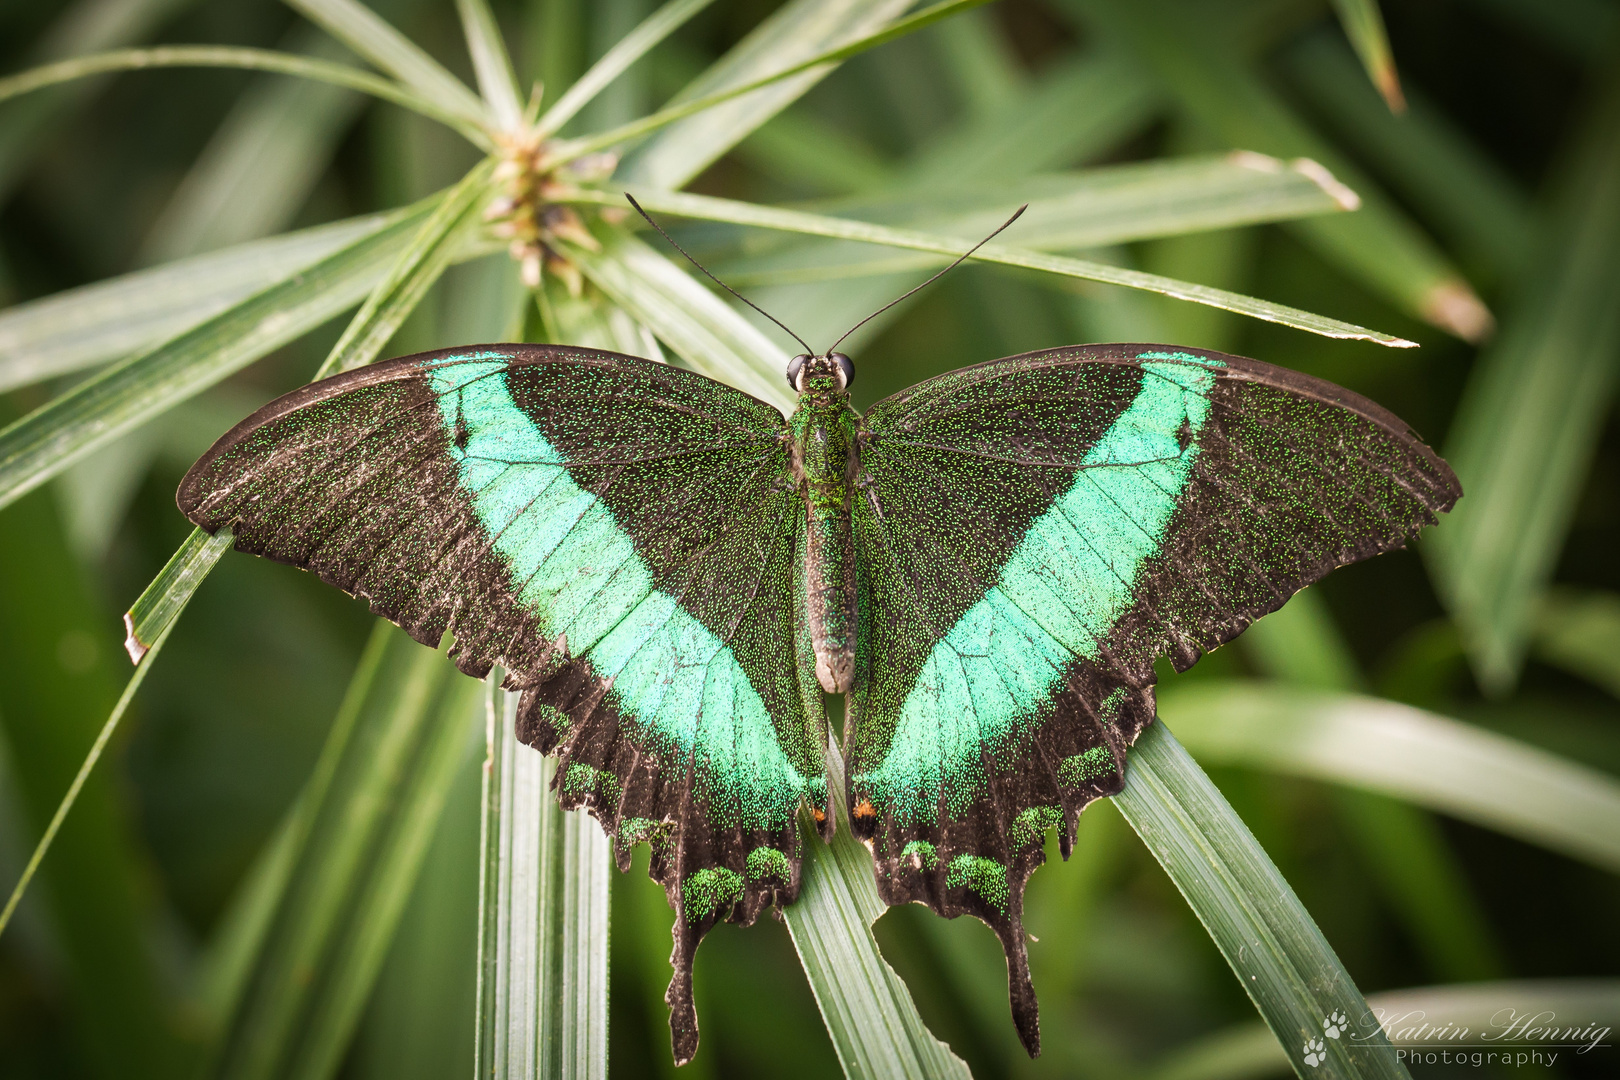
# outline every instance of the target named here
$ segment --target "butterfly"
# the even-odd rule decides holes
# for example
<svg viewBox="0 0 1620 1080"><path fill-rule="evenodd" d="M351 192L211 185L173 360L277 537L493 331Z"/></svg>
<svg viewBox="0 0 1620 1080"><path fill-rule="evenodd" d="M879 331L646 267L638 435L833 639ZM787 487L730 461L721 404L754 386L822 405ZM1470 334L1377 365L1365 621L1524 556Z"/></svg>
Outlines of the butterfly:
<svg viewBox="0 0 1620 1080"><path fill-rule="evenodd" d="M611 837L621 871L642 841L676 916L669 1001L676 1062L689 1060L698 1046L690 967L699 941L721 919L748 925L763 909L792 903L799 889L804 819L830 839L839 801L872 853L882 899L985 920L1006 950L1013 1021L1032 1056L1040 1042L1021 919L1023 890L1054 828L1066 859L1080 810L1122 788L1127 749L1154 716L1155 659L1184 669L1335 567L1402 546L1462 494L1452 470L1394 415L1363 397L1316 378L1237 356L1147 343L1064 347L991 361L931 378L857 413L848 400L854 364L836 352L795 356L785 373L799 400L793 415L689 370L625 355L554 345L483 345L403 357L316 382L269 404L221 438L186 474L178 507L203 530L233 529L236 548L311 570L434 648L448 632L455 664L477 678L499 665L518 697L517 737L558 760L555 788L563 806L588 809ZM847 695L843 789L829 786L826 693Z"/></svg>

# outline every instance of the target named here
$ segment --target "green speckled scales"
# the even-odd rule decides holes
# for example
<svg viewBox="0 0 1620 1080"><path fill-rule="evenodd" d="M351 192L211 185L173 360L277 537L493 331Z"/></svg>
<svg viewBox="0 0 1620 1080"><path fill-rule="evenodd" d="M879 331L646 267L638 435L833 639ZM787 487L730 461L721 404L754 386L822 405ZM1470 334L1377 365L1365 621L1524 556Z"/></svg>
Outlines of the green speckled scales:
<svg viewBox="0 0 1620 1080"><path fill-rule="evenodd" d="M670 998L676 1061L689 1060L698 1040L689 979L697 941L719 919L750 923L764 906L792 902L799 885L799 810L831 829L824 760L827 732L806 616L806 513L783 417L773 408L694 373L614 354L550 346L484 346L402 358L303 388L245 420L191 469L179 492L180 508L204 529L235 528L238 548L311 569L433 646L448 632L461 670L481 676L500 663L520 697L519 737L558 758L563 805L588 807L613 837L621 869L642 840L677 915ZM878 404L856 423L852 508L858 622L848 744L848 802L856 832L872 846L883 897L981 917L997 931L1008 954L1014 1021L1032 1054L1039 1041L1020 918L1023 887L1055 825L1067 854L1076 813L1093 798L1119 791L1126 749L1153 715L1153 659L1165 654L1183 668L1335 566L1401 545L1460 494L1449 469L1388 412L1332 385L1242 358L1150 346L1086 346L1000 360L932 379Z"/></svg>

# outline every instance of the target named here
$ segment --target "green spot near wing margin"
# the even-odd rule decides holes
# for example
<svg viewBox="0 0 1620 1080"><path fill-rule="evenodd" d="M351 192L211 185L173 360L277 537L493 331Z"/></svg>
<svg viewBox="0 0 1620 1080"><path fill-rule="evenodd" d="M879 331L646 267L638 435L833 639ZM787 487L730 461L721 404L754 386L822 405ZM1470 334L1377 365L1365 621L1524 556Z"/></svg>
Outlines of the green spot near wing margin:
<svg viewBox="0 0 1620 1080"><path fill-rule="evenodd" d="M751 851L745 862L745 870L748 880L757 882L766 878L774 877L784 883L792 881L792 868L787 856L781 851L775 848L762 846Z"/></svg>
<svg viewBox="0 0 1620 1080"><path fill-rule="evenodd" d="M681 890L684 913L688 921L698 921L710 915L721 915L742 898L744 885L742 876L725 867L712 867L697 870L683 880Z"/></svg>
<svg viewBox="0 0 1620 1080"><path fill-rule="evenodd" d="M1005 765L1039 717L1074 657L1097 658L1098 646L1133 602L1136 579L1144 562L1158 551L1198 451L1195 439L1182 446L1183 431L1198 432L1207 416L1216 360L1178 352L1141 353L1142 385L1131 403L1089 451L1071 485L1030 527L989 591L935 644L902 705L887 755L878 766L855 778L858 791L907 825L933 821L942 797L950 816L959 818L986 785L985 760Z"/></svg>
<svg viewBox="0 0 1620 1080"><path fill-rule="evenodd" d="M692 761L712 818L750 828L777 829L789 825L802 797L825 781L802 776L783 753L766 707L728 647L670 596L654 587L651 573L602 500L575 484L561 455L512 398L505 382L509 359L491 351L426 364L461 480L478 518L509 565L510 578L522 602L539 615L548 639L564 634L571 656L587 659L597 677L614 679L608 700L652 752L670 761Z"/></svg>
<svg viewBox="0 0 1620 1080"><path fill-rule="evenodd" d="M966 886L977 893L984 901L1003 913L1007 910L1009 891L1006 866L994 860L973 854L962 854L951 860L947 873L947 887L953 888Z"/></svg>

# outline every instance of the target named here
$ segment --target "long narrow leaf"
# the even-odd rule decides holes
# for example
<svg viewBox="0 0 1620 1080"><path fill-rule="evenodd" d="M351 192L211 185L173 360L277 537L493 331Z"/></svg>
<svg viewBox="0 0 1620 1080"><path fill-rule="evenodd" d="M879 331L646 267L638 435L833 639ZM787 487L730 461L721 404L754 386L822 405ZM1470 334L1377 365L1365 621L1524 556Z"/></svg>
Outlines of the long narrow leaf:
<svg viewBox="0 0 1620 1080"><path fill-rule="evenodd" d="M264 75L252 82L222 121L171 197L142 244L140 262L149 264L220 249L276 233L293 222L331 162L339 143L368 102L364 97L345 88L321 82ZM346 50L315 27L305 25L288 38L288 50L330 60L346 58Z"/></svg>
<svg viewBox="0 0 1620 1080"><path fill-rule="evenodd" d="M1533 224L1528 201L1512 177L1432 103L1415 93L1405 114L1395 117L1365 82L1353 56L1336 35L1326 30L1304 36L1279 56L1289 80L1356 150L1360 159L1376 167L1440 236L1448 240L1469 263L1503 281L1519 269L1534 247Z"/></svg>
<svg viewBox="0 0 1620 1080"><path fill-rule="evenodd" d="M408 895L456 767L471 747L480 713L479 683L460 678L445 656L417 645L395 627L381 626L357 675L312 783L319 780L277 907L210 1074L227 1078L328 1077L335 1070Z"/></svg>
<svg viewBox="0 0 1620 1080"><path fill-rule="evenodd" d="M500 35L500 31L486 0L455 0L482 96L497 127L504 131L516 131L522 123L523 107L511 61Z"/></svg>
<svg viewBox="0 0 1620 1080"><path fill-rule="evenodd" d="M546 137L560 130L606 87L657 44L711 4L714 0L669 0L610 48L542 114L536 126L539 136Z"/></svg>
<svg viewBox="0 0 1620 1080"><path fill-rule="evenodd" d="M1129 754L1125 789L1113 800L1176 885L1224 955L1246 993L1289 1056L1298 1076L1404 1080L1409 1076L1380 1029L1366 1023L1367 1004L1321 932L1253 836L1205 774L1160 721L1146 729ZM1329 1016L1349 1017L1348 1038L1323 1038Z"/></svg>
<svg viewBox="0 0 1620 1080"><path fill-rule="evenodd" d="M842 800L835 800L839 821L832 845L825 845L811 827L802 828L804 857L800 897L783 911L847 1080L970 1078L967 1066L926 1028L906 987L880 954L870 926L886 909L876 891L871 854L854 838ZM828 748L833 790L842 790L842 762L835 747Z"/></svg>
<svg viewBox="0 0 1620 1080"><path fill-rule="evenodd" d="M556 761L518 742L515 733L517 695L494 689L491 683L489 753L486 765L482 924L480 934L480 989L477 1075L502 1080L605 1080L607 1075L608 933L610 850L604 831L586 812L561 810L552 791Z"/></svg>
<svg viewBox="0 0 1620 1080"><path fill-rule="evenodd" d="M287 1074L298 1078L325 1078L337 1073L390 945L437 827L451 784L468 757L481 717L479 683L450 673L449 685L434 706L416 762L399 788L398 803L383 833L374 837L375 862L355 893L353 917L324 965L329 982L313 999L299 1034L302 1045Z"/></svg>
<svg viewBox="0 0 1620 1080"><path fill-rule="evenodd" d="M1163 0L1064 0L1067 6L1079 9L1131 47L1135 56L1152 70L1185 111L1235 149L1252 149L1287 158L1305 157L1319 162L1361 195L1364 205L1358 214L1308 220L1289 226L1323 255L1407 311L1467 340L1480 340L1493 327L1491 313L1441 251L1360 170L1312 132L1242 59L1245 49L1230 24L1203 5L1170 6Z"/></svg>
<svg viewBox="0 0 1620 1080"><path fill-rule="evenodd" d="M213 536L195 528L123 617L126 629L125 647L133 663L139 664L171 626L187 604L197 588L233 541L230 529L220 529Z"/></svg>
<svg viewBox="0 0 1620 1080"><path fill-rule="evenodd" d="M485 158L439 200L354 317L317 372L316 380L372 362L456 256L461 232L477 218L475 212L489 197L494 160Z"/></svg>
<svg viewBox="0 0 1620 1080"><path fill-rule="evenodd" d="M735 87L669 106L659 112L602 133L567 141L556 149L552 160L561 163L604 150L635 139L693 115L711 110L732 100L788 80L801 73L826 74L839 62L915 31L987 0L941 0L935 5L855 41L822 52Z"/></svg>
<svg viewBox="0 0 1620 1080"><path fill-rule="evenodd" d="M1381 13L1376 0L1333 0L1333 5L1346 34L1374 84L1392 112L1404 112L1405 104Z"/></svg>
<svg viewBox="0 0 1620 1080"><path fill-rule="evenodd" d="M1201 760L1276 770L1369 789L1483 825L1611 870L1620 870L1620 781L1590 768L1482 729L1394 702L1345 694L1325 693L1262 683L1231 683L1162 693L1161 709Z"/></svg>
<svg viewBox="0 0 1620 1080"><path fill-rule="evenodd" d="M134 272L0 310L0 392L120 358L172 338L274 284L282 281L414 212L409 210L360 216Z"/></svg>
<svg viewBox="0 0 1620 1080"><path fill-rule="evenodd" d="M357 0L285 0L294 8L382 70L388 72L443 111L482 124L490 119L490 112L479 98L426 52Z"/></svg>
<svg viewBox="0 0 1620 1080"><path fill-rule="evenodd" d="M1019 182L1039 171L1099 157L1151 123L1161 105L1159 91L1129 58L1118 52L1107 52L1060 66L1034 80L1026 91L999 107L931 138L899 170L909 184L928 192L984 181ZM875 295L899 296L925 279L928 271L916 271L868 281L837 281L756 289L753 298L808 338L831 341L873 311ZM853 350L882 332L887 324L903 315L904 303L870 321L845 343Z"/></svg>
<svg viewBox="0 0 1620 1080"><path fill-rule="evenodd" d="M381 667L397 644L385 622L377 621L326 736L319 758L294 802L233 897L220 928L201 960L199 975L198 1002L211 1027L216 1046L248 990L263 947L308 841L318 810L324 805Z"/></svg>
<svg viewBox="0 0 1620 1080"><path fill-rule="evenodd" d="M1447 442L1447 454L1468 494L1434 533L1428 552L1440 591L1462 630L1476 674L1487 691L1502 693L1516 680L1534 623L1538 598L1554 568L1620 375L1620 202L1613 195L1620 187L1620 77L1611 76L1578 138L1576 159L1567 173L1556 220L1499 337L1475 365Z"/></svg>
<svg viewBox="0 0 1620 1080"><path fill-rule="evenodd" d="M156 48L115 50L41 66L0 80L0 101L42 88L109 72L174 67L233 68L275 72L344 86L392 102L447 124L481 147L489 148L491 141L475 117L443 106L435 99L351 66L264 49L214 46L165 46Z"/></svg>
<svg viewBox="0 0 1620 1080"><path fill-rule="evenodd" d="M1438 975L1454 979L1498 978L1506 968L1464 870L1432 815L1413 804L1363 790L1340 790L1333 801L1337 814L1395 915L1403 920L1416 949ZM1363 682L1350 649L1314 588L1296 594L1284 607L1253 624L1242 638L1243 649L1263 674L1304 687L1349 693L1362 689Z"/></svg>
<svg viewBox="0 0 1620 1080"><path fill-rule="evenodd" d="M738 87L881 29L910 6L912 0L793 0L772 15L674 99L677 104ZM670 188L681 187L753 130L816 84L824 73L808 71L671 124L637 147L617 173L626 181Z"/></svg>
<svg viewBox="0 0 1620 1080"><path fill-rule="evenodd" d="M419 209L331 254L302 273L257 294L159 347L111 368L0 431L0 507L45 481L75 460L331 318L363 297L407 244L428 208Z"/></svg>
<svg viewBox="0 0 1620 1080"><path fill-rule="evenodd" d="M912 190L905 196L846 200L821 208L839 216L888 225L906 225L962 240L977 241L1005 221L1014 199L1027 203L1023 215L1000 237L1005 243L1042 252L1094 248L1146 239L1355 209L1354 195L1309 162L1285 163L1257 153L1166 160L942 190L921 198ZM943 256L892 253L864 244L810 241L727 262L717 273L730 284L817 280L937 266L949 261Z"/></svg>
<svg viewBox="0 0 1620 1080"><path fill-rule="evenodd" d="M1203 304L1330 337L1367 340L1394 347L1410 347L1415 344L1395 336L1266 301L1221 290L1100 263L989 244L979 248L975 258L984 261L1130 287ZM955 257L964 254L973 245L941 236L804 212L677 192L637 190L635 194L647 209L675 215L859 241ZM574 201L607 204L615 201L604 193L582 192L571 197Z"/></svg>

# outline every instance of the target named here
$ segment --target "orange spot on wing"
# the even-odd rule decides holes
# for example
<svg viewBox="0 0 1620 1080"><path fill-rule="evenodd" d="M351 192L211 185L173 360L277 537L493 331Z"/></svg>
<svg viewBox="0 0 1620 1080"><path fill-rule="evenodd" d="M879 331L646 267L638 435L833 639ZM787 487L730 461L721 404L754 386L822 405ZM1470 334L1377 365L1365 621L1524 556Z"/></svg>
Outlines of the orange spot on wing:
<svg viewBox="0 0 1620 1080"><path fill-rule="evenodd" d="M857 818L876 818L876 811L873 805L867 800L863 798L852 810L852 815Z"/></svg>
<svg viewBox="0 0 1620 1080"><path fill-rule="evenodd" d="M813 816L817 823L825 822L826 815L820 808L812 808L811 811Z"/></svg>

